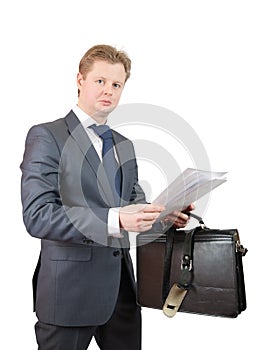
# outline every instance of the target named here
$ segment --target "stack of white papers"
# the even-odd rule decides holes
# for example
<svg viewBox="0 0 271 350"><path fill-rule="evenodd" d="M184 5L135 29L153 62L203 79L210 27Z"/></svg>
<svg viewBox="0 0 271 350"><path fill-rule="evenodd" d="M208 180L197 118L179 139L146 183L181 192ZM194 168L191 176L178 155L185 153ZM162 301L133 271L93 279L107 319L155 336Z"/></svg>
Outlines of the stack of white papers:
<svg viewBox="0 0 271 350"><path fill-rule="evenodd" d="M166 210L162 212L159 218L160 219L164 217L170 213L175 210L183 210L187 208L187 206L194 202L220 185L226 181L225 175L228 173L224 172L214 172L194 169L188 168L177 177L153 202L153 203L165 206Z"/></svg>

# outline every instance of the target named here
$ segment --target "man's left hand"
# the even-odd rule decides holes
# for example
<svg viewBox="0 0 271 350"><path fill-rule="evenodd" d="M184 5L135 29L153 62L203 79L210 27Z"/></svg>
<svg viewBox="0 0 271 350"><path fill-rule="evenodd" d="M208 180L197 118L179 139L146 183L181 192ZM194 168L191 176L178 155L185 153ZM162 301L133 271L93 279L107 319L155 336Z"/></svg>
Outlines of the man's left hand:
<svg viewBox="0 0 271 350"><path fill-rule="evenodd" d="M169 221L173 223L173 225L177 228L184 228L188 223L190 219L190 216L187 214L190 212L195 209L195 208L194 204L190 204L187 208L182 211L178 210L176 210L167 216L165 221Z"/></svg>

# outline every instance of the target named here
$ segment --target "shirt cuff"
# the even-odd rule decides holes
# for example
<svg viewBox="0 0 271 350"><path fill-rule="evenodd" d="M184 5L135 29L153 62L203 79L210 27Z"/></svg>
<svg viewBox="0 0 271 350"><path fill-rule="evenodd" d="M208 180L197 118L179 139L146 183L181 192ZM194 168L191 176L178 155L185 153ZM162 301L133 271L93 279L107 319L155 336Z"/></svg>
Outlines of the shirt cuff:
<svg viewBox="0 0 271 350"><path fill-rule="evenodd" d="M119 221L119 213L120 209L119 207L117 208L110 208L108 214L108 235L117 238L123 238L123 234L121 233Z"/></svg>

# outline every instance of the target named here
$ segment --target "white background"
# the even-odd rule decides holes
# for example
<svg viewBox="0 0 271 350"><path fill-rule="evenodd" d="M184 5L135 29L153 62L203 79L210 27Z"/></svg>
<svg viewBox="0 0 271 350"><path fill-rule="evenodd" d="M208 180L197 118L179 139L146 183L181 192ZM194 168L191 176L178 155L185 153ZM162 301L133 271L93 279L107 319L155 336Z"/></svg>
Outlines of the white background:
<svg viewBox="0 0 271 350"><path fill-rule="evenodd" d="M200 137L208 153L213 171L229 171L228 182L214 191L205 214L205 222L209 227L238 228L243 244L250 250L244 260L248 308L236 320L184 314L179 314L173 319L166 319L160 311L143 309L143 349L161 349L173 347L196 349L226 349L250 346L254 348L267 349L269 344L270 290L270 261L269 257L270 235L269 223L270 213L270 128L267 123L270 117L271 69L270 35L271 31L270 1L231 0L223 1L160 1L150 0L130 2L126 0L104 1L56 1L12 0L1 3L0 13L1 53L1 234L1 332L0 347L7 350L36 349L33 326L35 319L32 309L31 279L39 250L39 242L26 233L21 217L19 165L22 159L26 133L33 124L56 119L65 115L76 102L76 88L75 79L79 60L88 48L95 44L107 43L127 51L133 62L132 75L123 94L122 103L149 103L167 108L182 116L194 129ZM94 342L89 349L97 348Z"/></svg>

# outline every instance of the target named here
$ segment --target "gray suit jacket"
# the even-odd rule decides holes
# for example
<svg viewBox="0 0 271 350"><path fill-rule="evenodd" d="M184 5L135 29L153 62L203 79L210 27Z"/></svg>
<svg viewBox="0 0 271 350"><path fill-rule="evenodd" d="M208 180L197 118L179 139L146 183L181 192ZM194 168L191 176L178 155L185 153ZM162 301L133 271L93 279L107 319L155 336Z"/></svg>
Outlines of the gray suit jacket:
<svg viewBox="0 0 271 350"><path fill-rule="evenodd" d="M71 111L65 118L32 127L27 136L24 157L21 165L22 175L22 191L23 219L28 232L33 236L41 239L41 255L33 279L35 309L39 319L46 323L65 326L103 325L111 316L117 299L120 279L122 250L130 273L131 283L134 283L132 262L128 250L128 235L124 233L124 239L115 240L119 246L109 247L107 224L109 208L115 206L109 185L99 158L84 129L75 114ZM113 136L122 171L122 185L121 206L133 203L145 203L144 192L138 184L136 160L132 143L114 130Z"/></svg>

